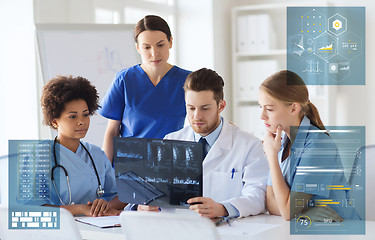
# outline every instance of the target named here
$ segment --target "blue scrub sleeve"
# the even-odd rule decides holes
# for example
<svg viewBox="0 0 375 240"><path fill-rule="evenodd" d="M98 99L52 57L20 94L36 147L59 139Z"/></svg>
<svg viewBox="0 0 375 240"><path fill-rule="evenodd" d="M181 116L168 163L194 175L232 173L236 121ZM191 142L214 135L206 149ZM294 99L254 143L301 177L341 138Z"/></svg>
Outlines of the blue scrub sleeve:
<svg viewBox="0 0 375 240"><path fill-rule="evenodd" d="M101 107L98 111L102 116L109 119L121 121L124 112L125 106L125 92L122 71L118 73L117 72L115 79L108 90L107 91L101 103Z"/></svg>

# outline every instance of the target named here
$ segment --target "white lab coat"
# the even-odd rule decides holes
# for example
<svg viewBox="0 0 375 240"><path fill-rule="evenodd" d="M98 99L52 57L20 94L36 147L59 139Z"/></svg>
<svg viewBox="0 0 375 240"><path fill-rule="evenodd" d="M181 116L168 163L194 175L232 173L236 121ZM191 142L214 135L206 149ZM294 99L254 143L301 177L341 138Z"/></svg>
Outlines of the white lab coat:
<svg viewBox="0 0 375 240"><path fill-rule="evenodd" d="M211 198L217 202L228 202L234 206L239 211L240 217L245 217L251 215L255 215L265 211L265 201L266 185L269 169L268 164L263 149L261 141L249 133L245 132L223 120L223 128L218 138L208 153L203 162L203 196ZM188 126L178 131L168 134L164 139L169 139L190 141L194 141L194 133L191 127ZM232 179L232 168L235 172Z"/></svg>

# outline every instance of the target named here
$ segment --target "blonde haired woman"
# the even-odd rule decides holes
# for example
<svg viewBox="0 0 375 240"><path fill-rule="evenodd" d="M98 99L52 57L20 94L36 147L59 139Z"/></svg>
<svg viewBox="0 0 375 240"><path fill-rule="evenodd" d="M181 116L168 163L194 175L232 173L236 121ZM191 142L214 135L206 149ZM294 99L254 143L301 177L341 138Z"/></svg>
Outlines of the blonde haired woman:
<svg viewBox="0 0 375 240"><path fill-rule="evenodd" d="M293 72L285 70L274 74L265 80L260 87L259 94L259 103L262 110L261 117L268 131L264 139L263 147L270 167L270 176L267 184L266 207L271 214L281 215L285 220L289 220L307 211L314 220L342 221L342 219L359 219L354 208L347 208L336 205L329 207L316 207L318 201L333 199L347 199L348 192L344 190L328 190L326 185L348 185L342 171L337 171L303 174L300 168L306 168L342 170L342 164L335 144L329 135L319 130L325 130L317 109L310 101L308 90L302 79ZM305 184L316 184L317 188L304 188ZM321 151L320 157L316 157L317 151ZM296 207L296 203L301 204Z"/></svg>

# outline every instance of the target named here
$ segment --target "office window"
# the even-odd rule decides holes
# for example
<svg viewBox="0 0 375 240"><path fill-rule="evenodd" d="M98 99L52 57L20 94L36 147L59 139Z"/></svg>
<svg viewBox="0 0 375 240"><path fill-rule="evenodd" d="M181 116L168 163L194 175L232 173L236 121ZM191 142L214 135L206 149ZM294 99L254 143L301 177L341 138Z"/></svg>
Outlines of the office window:
<svg viewBox="0 0 375 240"><path fill-rule="evenodd" d="M118 24L116 23L135 24L140 19L144 16L152 14L161 16L171 25L171 20L173 20L175 13L175 0L125 0L121 1L115 0L96 0L94 5L95 11L95 23L109 23Z"/></svg>
<svg viewBox="0 0 375 240"><path fill-rule="evenodd" d="M142 18L147 15L155 14L154 12L147 9L138 8L130 7L125 7L124 12L125 19L125 23L131 24L135 24ZM161 17L165 18L165 17L159 14Z"/></svg>
<svg viewBox="0 0 375 240"><path fill-rule="evenodd" d="M157 3L168 5L174 5L174 0L145 0L143 1Z"/></svg>
<svg viewBox="0 0 375 240"><path fill-rule="evenodd" d="M95 9L95 17L96 23L107 24L111 24L115 23L115 24L119 23L120 19L120 15L118 11L113 11L105 9L99 8L97 9Z"/></svg>
<svg viewBox="0 0 375 240"><path fill-rule="evenodd" d="M176 14L175 7L175 0L121 0L123 1L115 0L94 0L95 19L95 23L100 24L135 24L142 18L147 15L157 15L161 17L167 21L172 33L172 36L176 36L175 25L175 19ZM169 63L175 64L175 50L173 47L170 53Z"/></svg>

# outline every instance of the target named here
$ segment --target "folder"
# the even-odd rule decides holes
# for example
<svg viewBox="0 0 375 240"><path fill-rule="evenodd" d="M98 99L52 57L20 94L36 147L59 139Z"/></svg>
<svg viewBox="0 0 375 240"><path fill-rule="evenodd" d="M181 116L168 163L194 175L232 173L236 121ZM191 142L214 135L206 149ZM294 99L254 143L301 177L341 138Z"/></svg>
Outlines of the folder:
<svg viewBox="0 0 375 240"><path fill-rule="evenodd" d="M270 16L267 14L258 14L260 15L256 15L256 33L257 39L257 51L268 51L272 49L275 49L275 45L274 36L275 36L273 27Z"/></svg>
<svg viewBox="0 0 375 240"><path fill-rule="evenodd" d="M241 53L250 52L263 52L275 49L276 43L274 37L275 36L272 22L271 17L267 14L250 14L252 15L237 16L237 51Z"/></svg>
<svg viewBox="0 0 375 240"><path fill-rule="evenodd" d="M247 30L248 32L248 28L247 23L248 25L247 18L249 16L238 16L237 19L237 51L240 52L245 52L249 51L249 46L248 35Z"/></svg>
<svg viewBox="0 0 375 240"><path fill-rule="evenodd" d="M254 52L259 51L259 42L258 38L259 30L257 25L258 23L257 19L257 15L248 15L247 20L247 30L249 46L249 52Z"/></svg>

